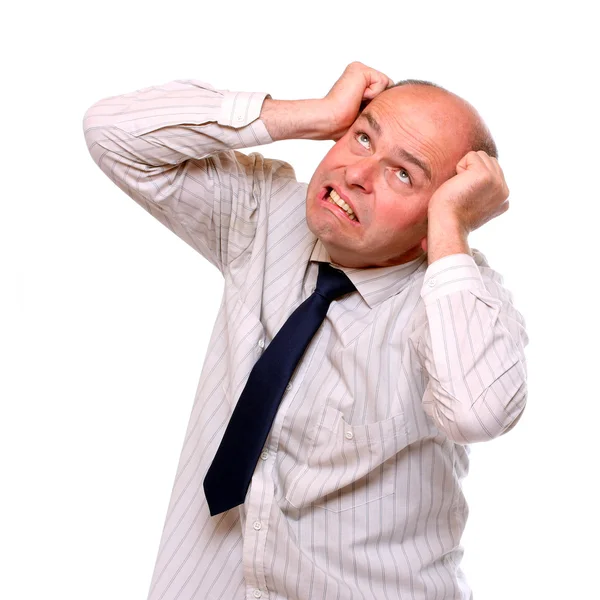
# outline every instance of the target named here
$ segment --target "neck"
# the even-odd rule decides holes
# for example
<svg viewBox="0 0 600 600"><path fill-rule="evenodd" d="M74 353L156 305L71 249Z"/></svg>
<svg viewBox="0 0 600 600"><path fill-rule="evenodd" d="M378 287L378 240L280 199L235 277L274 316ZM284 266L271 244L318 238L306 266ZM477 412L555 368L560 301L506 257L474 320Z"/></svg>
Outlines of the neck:
<svg viewBox="0 0 600 600"><path fill-rule="evenodd" d="M331 248L324 244L330 257L332 262L340 266L351 268L364 268L387 267L403 264L414 260L426 254L420 245L399 256L382 259L377 259L355 253L344 251L338 251L334 248Z"/></svg>

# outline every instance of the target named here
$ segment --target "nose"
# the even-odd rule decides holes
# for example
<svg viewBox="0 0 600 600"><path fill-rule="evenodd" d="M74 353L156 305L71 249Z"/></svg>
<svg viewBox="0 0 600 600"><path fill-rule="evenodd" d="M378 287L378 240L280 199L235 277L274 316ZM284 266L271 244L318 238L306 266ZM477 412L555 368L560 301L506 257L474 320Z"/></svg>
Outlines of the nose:
<svg viewBox="0 0 600 600"><path fill-rule="evenodd" d="M345 177L348 187L360 188L360 190L366 193L370 193L372 189L374 177L375 177L377 163L373 157L364 157L348 165L345 170Z"/></svg>

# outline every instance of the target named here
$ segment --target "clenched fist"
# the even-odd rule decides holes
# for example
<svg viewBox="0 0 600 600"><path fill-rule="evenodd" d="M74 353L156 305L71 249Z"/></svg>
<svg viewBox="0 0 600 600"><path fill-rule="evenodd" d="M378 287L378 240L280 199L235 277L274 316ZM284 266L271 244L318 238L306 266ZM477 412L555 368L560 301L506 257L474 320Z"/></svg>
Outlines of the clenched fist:
<svg viewBox="0 0 600 600"><path fill-rule="evenodd" d="M470 151L458 163L456 169L457 174L446 181L435 191L430 200L428 211L428 234L422 248L428 252L430 263L448 254L456 252L468 252L467 238L469 233L508 210L509 206L508 198L509 192L502 170L497 160L483 151Z"/></svg>
<svg viewBox="0 0 600 600"><path fill-rule="evenodd" d="M265 99L260 116L274 141L286 139L339 140L353 124L364 104L393 84L392 80L382 73L359 62L354 62L347 66L342 75L324 98L294 101Z"/></svg>
<svg viewBox="0 0 600 600"><path fill-rule="evenodd" d="M364 104L395 83L388 76L359 62L353 62L347 66L342 75L334 85L324 99L324 102L331 114L331 122L332 126L331 139L336 141L342 137L354 122Z"/></svg>
<svg viewBox="0 0 600 600"><path fill-rule="evenodd" d="M508 210L508 201L509 191L501 168L497 160L483 151L471 151L462 158L456 168L457 174L442 184L435 192L430 200L429 209L430 218L438 212L453 213L457 220L468 233L478 228L486 222Z"/></svg>

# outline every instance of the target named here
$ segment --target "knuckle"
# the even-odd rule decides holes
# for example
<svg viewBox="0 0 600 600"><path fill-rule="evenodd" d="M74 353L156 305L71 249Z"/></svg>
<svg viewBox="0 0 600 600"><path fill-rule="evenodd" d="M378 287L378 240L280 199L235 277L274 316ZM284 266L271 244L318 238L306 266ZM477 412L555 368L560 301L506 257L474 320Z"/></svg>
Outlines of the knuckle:
<svg viewBox="0 0 600 600"><path fill-rule="evenodd" d="M494 186L498 183L492 173L488 171L484 171L482 175L482 180L485 185L490 186Z"/></svg>

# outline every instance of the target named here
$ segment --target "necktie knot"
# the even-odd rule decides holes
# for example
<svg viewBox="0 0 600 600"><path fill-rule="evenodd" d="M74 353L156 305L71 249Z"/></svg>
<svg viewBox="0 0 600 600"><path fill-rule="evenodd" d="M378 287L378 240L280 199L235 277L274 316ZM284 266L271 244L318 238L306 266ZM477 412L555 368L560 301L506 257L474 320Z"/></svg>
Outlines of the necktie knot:
<svg viewBox="0 0 600 600"><path fill-rule="evenodd" d="M319 273L317 281L316 292L325 297L330 302L342 296L355 290L355 287L346 274L330 265L329 263L321 262L319 265Z"/></svg>

